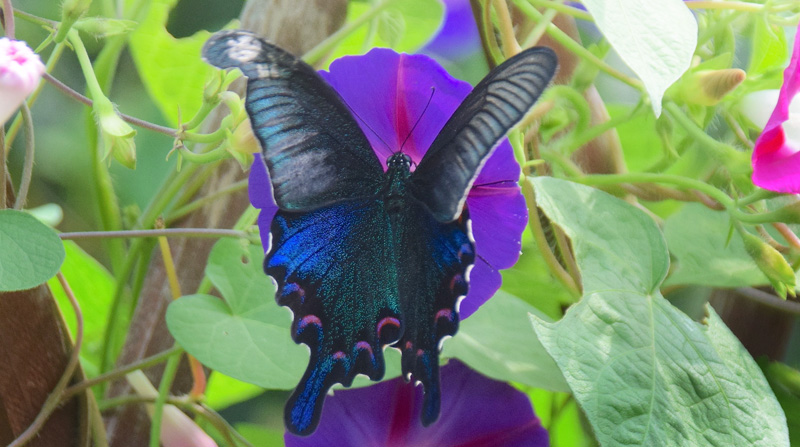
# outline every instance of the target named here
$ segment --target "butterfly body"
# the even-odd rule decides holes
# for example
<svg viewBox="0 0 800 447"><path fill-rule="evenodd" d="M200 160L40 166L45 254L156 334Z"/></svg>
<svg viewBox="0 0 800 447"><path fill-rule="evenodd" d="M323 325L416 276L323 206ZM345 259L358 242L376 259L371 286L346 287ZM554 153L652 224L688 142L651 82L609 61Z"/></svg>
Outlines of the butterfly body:
<svg viewBox="0 0 800 447"><path fill-rule="evenodd" d="M285 420L288 430L303 435L311 433L319 422L324 396L335 382L349 386L358 373L378 381L384 374L383 346L390 345L401 350L403 376L423 383L425 393L421 417L424 425L434 422L440 413L439 351L442 338L456 334L459 325L458 300L468 293L468 274L477 256L465 202L467 193L489 155L510 127L519 121L554 75L556 58L548 49L531 49L507 61L483 80L458 108L412 171L412 158L400 151L381 161L339 95L313 69L293 56L245 31L223 31L211 37L202 51L207 61L220 68L240 68L248 78L246 108L260 143L278 209L270 225L271 244L264 261L265 272L277 282L276 301L294 312L291 334L295 341L310 346L309 366L286 405Z"/></svg>

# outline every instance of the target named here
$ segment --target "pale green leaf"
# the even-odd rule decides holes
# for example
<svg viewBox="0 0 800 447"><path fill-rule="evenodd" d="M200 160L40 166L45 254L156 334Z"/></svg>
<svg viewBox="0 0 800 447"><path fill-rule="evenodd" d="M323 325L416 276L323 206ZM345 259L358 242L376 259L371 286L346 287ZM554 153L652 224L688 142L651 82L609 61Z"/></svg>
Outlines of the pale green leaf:
<svg viewBox="0 0 800 447"><path fill-rule="evenodd" d="M551 324L532 316L532 322L541 342L555 360L588 418L601 445L650 446L722 445L727 446L788 446L785 417L766 381L751 357L710 308L705 324L696 323L667 302L658 290L667 265L666 248L657 226L643 212L624 202L598 190L550 178L534 179L538 202L544 212L569 235L584 282L585 294L579 303L569 309L562 320Z"/></svg>
<svg viewBox="0 0 800 447"><path fill-rule="evenodd" d="M650 99L656 116L660 115L662 98L667 88L672 84L689 68L697 42L697 23L691 12L681 0L584 0L583 3L594 19L598 27L622 59L637 75L643 82Z"/></svg>
<svg viewBox="0 0 800 447"><path fill-rule="evenodd" d="M2 209L0 213L0 292L30 289L43 283L56 274L65 258L65 251L62 243L55 231L27 213L10 209Z"/></svg>
<svg viewBox="0 0 800 447"><path fill-rule="evenodd" d="M718 287L743 287L768 284L767 279L755 264L747 253L740 237L728 238L731 223L727 214L709 209L703 205L690 203L683 206L681 210L667 219L664 224L664 232L670 251L676 260L666 284L671 285L685 284L704 285Z"/></svg>
<svg viewBox="0 0 800 447"><path fill-rule="evenodd" d="M569 389L558 367L539 341L530 325L528 314L534 314L546 321L550 321L545 315L529 304L503 291L499 291L474 314L460 323L459 331L455 336L444 343L443 357L457 357L475 370L489 377L503 381L512 381L540 388L556 391L568 391Z"/></svg>

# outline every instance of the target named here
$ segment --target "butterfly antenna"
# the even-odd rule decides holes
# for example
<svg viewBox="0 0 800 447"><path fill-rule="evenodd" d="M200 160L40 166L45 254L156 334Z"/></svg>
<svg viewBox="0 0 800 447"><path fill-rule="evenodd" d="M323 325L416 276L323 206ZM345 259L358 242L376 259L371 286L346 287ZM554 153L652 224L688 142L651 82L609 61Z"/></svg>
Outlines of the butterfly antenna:
<svg viewBox="0 0 800 447"><path fill-rule="evenodd" d="M342 97L342 101L354 116L360 121L383 143L390 152L392 152L392 150L388 143L382 138L380 134L373 129L368 123L368 122L361 117Z"/></svg>
<svg viewBox="0 0 800 447"><path fill-rule="evenodd" d="M431 93L427 103L426 103L425 107L412 128L407 135L404 140L398 152L402 152L403 147L413 133L415 129L420 122L425 113L430 105L435 92L435 87L431 86Z"/></svg>

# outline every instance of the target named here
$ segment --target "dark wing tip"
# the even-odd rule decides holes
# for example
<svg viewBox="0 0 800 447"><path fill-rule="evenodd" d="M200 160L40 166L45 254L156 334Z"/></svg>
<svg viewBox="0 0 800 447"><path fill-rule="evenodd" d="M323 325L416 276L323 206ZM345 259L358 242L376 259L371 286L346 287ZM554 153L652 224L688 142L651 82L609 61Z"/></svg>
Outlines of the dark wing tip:
<svg viewBox="0 0 800 447"><path fill-rule="evenodd" d="M206 42L201 51L202 59L211 65L222 69L229 68L240 68L247 64L257 61L265 44L263 40L254 33L244 30L223 30L212 35Z"/></svg>

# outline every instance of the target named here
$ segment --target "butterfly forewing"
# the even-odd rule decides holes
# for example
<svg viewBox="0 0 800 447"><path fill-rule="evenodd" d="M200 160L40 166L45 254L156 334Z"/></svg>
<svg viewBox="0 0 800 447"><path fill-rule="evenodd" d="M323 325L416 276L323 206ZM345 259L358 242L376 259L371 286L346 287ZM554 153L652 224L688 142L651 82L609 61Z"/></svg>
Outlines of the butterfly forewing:
<svg viewBox="0 0 800 447"><path fill-rule="evenodd" d="M284 50L270 44L247 31L235 30L217 33L208 40L203 49L203 56L210 63L220 68L239 68L248 79L246 108L255 134L260 141L273 186L276 203L283 210L308 210L342 200L367 197L375 194L383 177L383 169L363 133L338 94L321 78L313 68Z"/></svg>
<svg viewBox="0 0 800 447"><path fill-rule="evenodd" d="M412 192L440 222L454 221L460 214L468 191L485 161L500 141L513 126L520 121L537 100L552 78L557 68L557 60L553 51L543 47L535 47L523 51L492 70L472 91L449 119L424 156L412 176Z"/></svg>

